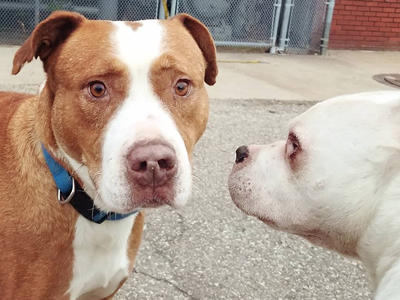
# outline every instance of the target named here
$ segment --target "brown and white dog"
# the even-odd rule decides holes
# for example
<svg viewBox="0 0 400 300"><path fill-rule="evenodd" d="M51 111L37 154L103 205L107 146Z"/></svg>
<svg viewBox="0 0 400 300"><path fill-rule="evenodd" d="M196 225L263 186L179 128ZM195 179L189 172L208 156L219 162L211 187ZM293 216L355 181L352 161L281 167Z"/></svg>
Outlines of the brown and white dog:
<svg viewBox="0 0 400 300"><path fill-rule="evenodd" d="M287 140L263 146L242 146L237 151L236 161L229 179L229 188L234 203L245 213L256 217L274 228L301 236L313 243L362 260L372 280L377 300L389 300L400 299L400 92L374 92L338 97L318 104L290 122Z"/></svg>
<svg viewBox="0 0 400 300"><path fill-rule="evenodd" d="M15 55L12 74L17 74L25 63L38 57L42 60L47 77L37 96L7 92L0 93L0 266L0 283L1 299L71 299L111 299L127 278L131 270L140 241L144 219L143 213L132 214L133 211L166 204L175 207L183 205L187 202L191 189L191 155L195 144L204 132L208 118L209 104L204 82L212 86L215 82L217 73L215 46L209 33L202 23L186 14L180 14L169 20L151 20L136 22L91 21L76 13L56 12L38 26ZM98 225L84 217L71 204L60 204L57 199L57 187L49 164L45 162L44 151L72 177L71 181L82 187L93 203L92 208L106 213L125 214L122 220L107 220ZM59 200L68 200L69 196L62 194Z"/></svg>

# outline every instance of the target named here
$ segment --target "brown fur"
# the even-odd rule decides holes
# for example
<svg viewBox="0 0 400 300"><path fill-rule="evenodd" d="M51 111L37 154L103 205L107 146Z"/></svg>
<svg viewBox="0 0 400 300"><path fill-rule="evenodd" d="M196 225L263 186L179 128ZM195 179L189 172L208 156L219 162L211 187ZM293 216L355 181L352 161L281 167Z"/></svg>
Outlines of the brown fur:
<svg viewBox="0 0 400 300"><path fill-rule="evenodd" d="M29 62L34 58L40 57L40 58L44 63L47 57L61 44L65 41L68 37L85 19L82 15L74 13L57 11L48 18L37 26L31 36L24 43L15 56L12 73L14 75L18 73L22 67L24 63ZM47 70L46 64L44 64L44 69Z"/></svg>
<svg viewBox="0 0 400 300"><path fill-rule="evenodd" d="M172 18L173 21L177 21L181 23L192 36L195 41L202 52L206 63L206 67L204 81L209 85L213 85L216 83L216 79L218 72L216 54L216 50L211 36L208 30L201 22L187 14L179 14Z"/></svg>
<svg viewBox="0 0 400 300"><path fill-rule="evenodd" d="M125 66L110 54L111 42L106 35L113 30L109 22L91 21L76 13L56 12L39 25L15 55L12 73L17 74L25 63L38 56L43 62L47 77L46 85L39 96L0 92L0 205L2 213L0 220L0 238L2 242L0 260L0 289L4 300L19 299L70 299L66 293L72 277L74 228L78 213L69 205L60 205L56 199L56 187L44 160L41 148L42 143L56 158L61 148L77 161L87 166L97 189L101 163L101 150L102 136L106 125L124 99L130 80ZM214 85L217 73L215 48L210 35L204 25L186 14L164 22L170 38L179 37L177 42L166 41L168 53L153 65L151 76L156 92L169 108L184 139L189 155L206 127L208 115L208 100L203 81ZM140 243L145 214L140 213L133 226L128 253L132 268ZM187 98L181 99L173 95L174 84L182 72L190 76L192 92ZM107 86L107 96L101 99L93 99L86 88L92 80L102 80ZM59 160L61 164L82 184L77 170L73 170L65 161ZM130 24L134 30L142 25L136 22ZM191 65L189 69L180 69L185 65ZM124 284L124 279L117 290Z"/></svg>
<svg viewBox="0 0 400 300"><path fill-rule="evenodd" d="M2 209L2 218L0 218L0 234L2 242L0 260L0 289L2 293L2 299L67 299L64 295L69 286L69 279L72 275L72 263L73 253L72 247L74 224L78 215L71 206L60 206L55 199L56 191L50 172L46 167L41 152L39 139L35 127L35 108L38 101L35 96L1 93L0 98L0 105L2 109L0 127L0 155L2 163L0 175L0 205Z"/></svg>
<svg viewBox="0 0 400 300"><path fill-rule="evenodd" d="M185 142L189 155L193 152L194 145L199 139L203 133L207 125L209 109L209 104L207 92L204 86L204 82L210 85L215 84L218 71L216 63L216 56L215 47L212 41L210 34L204 25L197 20L190 16L185 14L180 14L171 19L174 22L164 21L165 26L169 34L165 43L166 47L165 52L153 65L151 71L151 78L156 94L164 101L175 121ZM181 97L171 92L179 79L186 79L190 81L190 91L187 96Z"/></svg>

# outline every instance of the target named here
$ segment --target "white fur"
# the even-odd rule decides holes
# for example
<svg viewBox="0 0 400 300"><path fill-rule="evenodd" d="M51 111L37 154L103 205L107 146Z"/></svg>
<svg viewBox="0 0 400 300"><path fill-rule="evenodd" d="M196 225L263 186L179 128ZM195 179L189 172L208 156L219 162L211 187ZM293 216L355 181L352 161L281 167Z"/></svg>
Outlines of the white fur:
<svg viewBox="0 0 400 300"><path fill-rule="evenodd" d="M129 236L130 236L136 215L134 215L122 220L97 224L88 221L80 215L75 226L76 230L73 246L75 259L74 258L73 276L68 293L70 293L70 300L85 299L102 299L112 294L117 288L122 280L130 275L129 260L127 256Z"/></svg>
<svg viewBox="0 0 400 300"><path fill-rule="evenodd" d="M377 92L342 96L318 104L313 107L290 123L289 130L298 136L302 150L297 153L297 170L293 169L285 152L285 140L266 146L249 146L250 156L242 164L235 167L230 177L230 191L234 202L245 212L261 219L275 228L300 235L315 243L361 259L369 273L376 291L376 299L384 300L400 299L400 92Z"/></svg>
<svg viewBox="0 0 400 300"><path fill-rule="evenodd" d="M68 292L70 295L70 300L87 299L101 299L107 297L115 291L123 279L129 276L130 271L129 266L130 262L127 256L129 239L136 216L134 215L119 221L105 222L101 224L92 223L80 215L75 225L75 236L73 244L74 254L73 277ZM85 191L94 199L95 195L95 187L89 175L88 168L80 164L67 154L60 147L60 152L59 157L64 157L75 171L75 176L79 176L83 182Z"/></svg>
<svg viewBox="0 0 400 300"><path fill-rule="evenodd" d="M70 175L75 176L77 176L82 180L83 184L83 188L88 195L93 199L95 199L96 195L96 191L95 186L89 174L89 170L87 166L84 165L79 163L71 157L59 146L60 151L59 157L63 158L67 159L66 160L70 165L73 169L73 174Z"/></svg>
<svg viewBox="0 0 400 300"><path fill-rule="evenodd" d="M43 80L45 81L39 86L39 94L42 92L46 84L47 80Z"/></svg>
<svg viewBox="0 0 400 300"><path fill-rule="evenodd" d="M163 28L158 21L143 21L141 26L134 30L122 22L116 22L115 51L117 58L126 64L129 70L131 78L131 85L127 98L109 124L105 134L105 139L103 149L102 176L100 182L100 196L96 205L105 210L110 210L123 213L132 197L129 192L129 184L125 174L126 166L126 156L129 150L135 142L142 140L162 139L172 144L176 151L178 170L175 191L176 189L175 205L179 206L185 204L190 193L191 179L191 169L185 145L172 117L154 92L149 76L150 68L155 59L163 53L163 40L165 33Z"/></svg>

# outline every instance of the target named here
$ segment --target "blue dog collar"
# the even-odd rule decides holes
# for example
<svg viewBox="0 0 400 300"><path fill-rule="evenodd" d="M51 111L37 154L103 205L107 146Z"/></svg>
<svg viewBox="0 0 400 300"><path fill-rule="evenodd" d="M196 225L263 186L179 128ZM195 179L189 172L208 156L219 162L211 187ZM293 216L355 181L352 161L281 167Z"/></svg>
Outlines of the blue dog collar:
<svg viewBox="0 0 400 300"><path fill-rule="evenodd" d="M113 221L121 220L139 212L137 210L127 214L123 214L112 212L107 213L98 209L94 204L93 200L86 193L76 180L53 158L42 144L42 149L44 156L46 162L58 189L58 199L60 203L69 203L84 217L88 220L100 224L106 220Z"/></svg>

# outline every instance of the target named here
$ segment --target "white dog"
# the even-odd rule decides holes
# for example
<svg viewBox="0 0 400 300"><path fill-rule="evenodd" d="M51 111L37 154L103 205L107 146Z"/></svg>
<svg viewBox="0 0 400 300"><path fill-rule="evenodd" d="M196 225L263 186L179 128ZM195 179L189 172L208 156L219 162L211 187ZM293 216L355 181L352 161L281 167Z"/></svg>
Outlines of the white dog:
<svg viewBox="0 0 400 300"><path fill-rule="evenodd" d="M237 151L236 161L229 179L229 188L234 203L245 213L256 217L274 228L301 236L313 243L361 260L368 271L376 291L376 300L389 300L400 299L400 92L374 92L337 97L316 105L290 123L287 141L276 142L265 146L242 146Z"/></svg>

